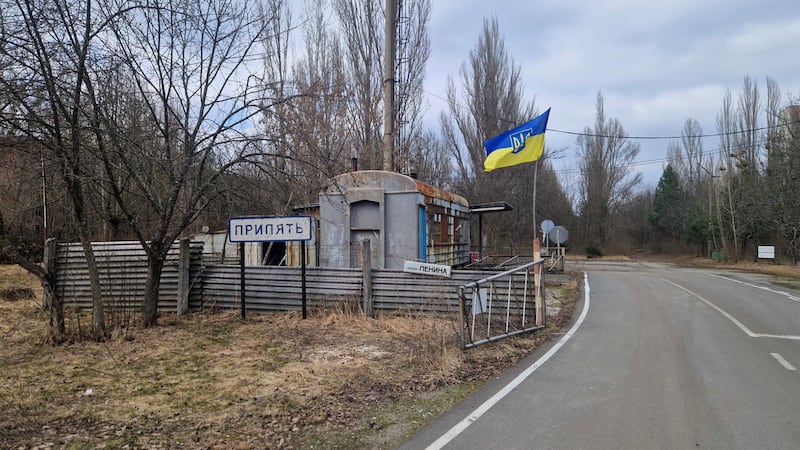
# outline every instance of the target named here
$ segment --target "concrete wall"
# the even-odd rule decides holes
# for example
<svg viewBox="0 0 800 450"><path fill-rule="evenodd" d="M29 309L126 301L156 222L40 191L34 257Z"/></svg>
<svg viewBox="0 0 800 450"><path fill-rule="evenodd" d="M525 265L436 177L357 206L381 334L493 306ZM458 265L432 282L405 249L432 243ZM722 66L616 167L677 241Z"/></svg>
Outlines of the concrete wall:
<svg viewBox="0 0 800 450"><path fill-rule="evenodd" d="M361 240L370 239L373 269L401 269L405 260L415 261L438 262L446 264L464 264L468 262L469 239L468 205L462 197L436 188L401 174L381 171L360 171L339 175L322 188L320 195L320 238L319 255L320 265L324 267L361 267ZM436 235L441 240L434 243L434 227L447 227L448 215L455 215L450 233L439 231ZM464 247L463 259L458 256L458 249ZM431 223L435 213L440 223ZM460 225L458 232L453 231Z"/></svg>

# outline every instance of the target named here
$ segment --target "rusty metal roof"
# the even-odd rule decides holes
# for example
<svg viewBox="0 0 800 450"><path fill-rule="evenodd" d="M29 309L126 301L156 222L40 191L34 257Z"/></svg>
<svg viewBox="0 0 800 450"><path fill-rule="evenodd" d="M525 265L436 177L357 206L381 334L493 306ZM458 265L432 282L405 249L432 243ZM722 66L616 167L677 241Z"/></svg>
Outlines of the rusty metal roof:
<svg viewBox="0 0 800 450"><path fill-rule="evenodd" d="M388 181L392 180L398 188L410 190L413 189L428 197L443 200L463 206L468 209L469 205L465 198L459 195L436 187L420 180L399 173L376 170L362 170L364 171L350 172L341 174L335 177L323 187L323 191L329 191L337 186L355 188L379 185L385 187Z"/></svg>
<svg viewBox="0 0 800 450"><path fill-rule="evenodd" d="M465 198L452 192L443 190L422 181L415 179L414 180L420 193L426 196L438 198L467 207L469 207L469 205Z"/></svg>

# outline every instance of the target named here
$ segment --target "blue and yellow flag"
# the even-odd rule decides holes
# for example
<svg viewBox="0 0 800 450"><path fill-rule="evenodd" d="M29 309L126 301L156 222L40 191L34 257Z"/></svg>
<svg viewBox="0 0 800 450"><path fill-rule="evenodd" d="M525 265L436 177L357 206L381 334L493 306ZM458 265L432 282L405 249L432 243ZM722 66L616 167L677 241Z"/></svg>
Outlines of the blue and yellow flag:
<svg viewBox="0 0 800 450"><path fill-rule="evenodd" d="M544 136L549 115L549 109L532 120L484 142L486 153L486 158L484 162L484 170L488 172L498 168L514 166L518 164L536 161L542 156L544 145Z"/></svg>

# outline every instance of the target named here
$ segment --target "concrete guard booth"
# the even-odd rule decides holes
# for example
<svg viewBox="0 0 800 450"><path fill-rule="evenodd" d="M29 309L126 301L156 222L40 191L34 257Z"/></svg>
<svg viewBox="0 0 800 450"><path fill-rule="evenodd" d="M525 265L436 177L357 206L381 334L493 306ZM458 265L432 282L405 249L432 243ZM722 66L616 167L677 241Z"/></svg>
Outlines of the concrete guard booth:
<svg viewBox="0 0 800 450"><path fill-rule="evenodd" d="M361 241L369 238L372 268L402 269L405 260L457 266L469 264L469 205L464 198L402 174L375 170L366 170L341 174L330 180L321 190L319 201L319 262L322 267L360 267L362 263Z"/></svg>

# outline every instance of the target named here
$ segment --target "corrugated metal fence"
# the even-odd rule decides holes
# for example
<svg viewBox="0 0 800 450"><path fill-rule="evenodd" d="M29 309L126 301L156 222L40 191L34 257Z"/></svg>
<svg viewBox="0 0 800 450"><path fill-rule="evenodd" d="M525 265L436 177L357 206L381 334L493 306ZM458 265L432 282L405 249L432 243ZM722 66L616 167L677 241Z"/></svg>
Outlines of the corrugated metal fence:
<svg viewBox="0 0 800 450"><path fill-rule="evenodd" d="M301 310L301 271L300 267L248 266L245 270L245 298L248 311L259 312L297 310ZM360 269L344 269L309 267L306 271L306 285L307 301L310 308L330 306L336 303L349 302L357 303L361 296L362 278ZM192 310L215 308L224 309L238 309L240 305L240 265L205 265L202 280L203 299L200 304L189 303Z"/></svg>
<svg viewBox="0 0 800 450"><path fill-rule="evenodd" d="M371 269L372 309L377 312L404 311L415 313L443 313L456 312L459 304L458 286L490 276L500 271L453 270L451 278L432 277L407 273L397 270L379 270ZM138 242L93 243L104 292L110 307L140 308L143 296L147 269L145 254ZM238 309L240 305L240 269L239 265L202 264L202 242L193 242L190 247L190 278L189 311L197 311L207 309ZM245 268L246 306L248 311L258 312L301 310L301 269L297 267L249 266ZM306 271L306 288L308 307L313 308L361 304L364 282L362 269L308 267ZM91 310L91 295L82 247L78 244L59 244L57 250L57 264L56 291L64 300L66 305L82 310ZM174 312L177 308L179 248L177 242L170 251L162 275L159 311ZM526 288L522 276L513 278L511 284L500 286L500 290L522 291Z"/></svg>
<svg viewBox="0 0 800 450"><path fill-rule="evenodd" d="M108 309L141 309L147 275L147 257L139 242L133 241L118 241L116 242L93 242L92 246L99 272L102 292ZM55 291L63 300L65 306L81 310L90 310L92 306L91 290L89 281L88 270L82 245L74 243L59 243L55 252L56 282ZM179 245L177 241L170 249L164 264L161 280L159 298L159 310L174 312L177 308L180 256ZM192 242L189 246L189 302L199 304L202 297L201 283L202 265L202 242Z"/></svg>

